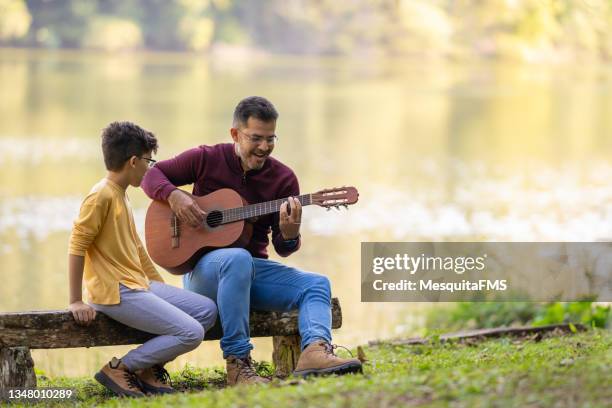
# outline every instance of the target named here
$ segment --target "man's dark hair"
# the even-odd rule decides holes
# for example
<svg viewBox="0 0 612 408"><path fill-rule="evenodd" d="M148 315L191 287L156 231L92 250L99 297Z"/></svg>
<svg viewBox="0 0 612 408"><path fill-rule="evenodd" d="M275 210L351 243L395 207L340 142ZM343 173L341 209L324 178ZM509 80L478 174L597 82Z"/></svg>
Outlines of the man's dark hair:
<svg viewBox="0 0 612 408"><path fill-rule="evenodd" d="M265 98L257 96L252 96L245 98L239 102L235 109L233 119L233 127L246 126L249 118L254 118L266 122L276 121L279 115L272 103Z"/></svg>
<svg viewBox="0 0 612 408"><path fill-rule="evenodd" d="M134 156L141 157L145 154L151 152L157 152L158 145L157 140L154 134L130 122L113 122L106 127L102 133L102 149L106 168L110 171L117 171L121 169L127 160Z"/></svg>

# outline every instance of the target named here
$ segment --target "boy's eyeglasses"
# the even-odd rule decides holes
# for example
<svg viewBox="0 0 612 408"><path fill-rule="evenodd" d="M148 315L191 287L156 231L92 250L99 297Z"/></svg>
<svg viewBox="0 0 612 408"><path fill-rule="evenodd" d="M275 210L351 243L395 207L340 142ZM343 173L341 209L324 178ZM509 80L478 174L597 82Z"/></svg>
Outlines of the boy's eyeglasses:
<svg viewBox="0 0 612 408"><path fill-rule="evenodd" d="M157 161L156 160L144 157L139 158L146 161L149 168L153 167Z"/></svg>

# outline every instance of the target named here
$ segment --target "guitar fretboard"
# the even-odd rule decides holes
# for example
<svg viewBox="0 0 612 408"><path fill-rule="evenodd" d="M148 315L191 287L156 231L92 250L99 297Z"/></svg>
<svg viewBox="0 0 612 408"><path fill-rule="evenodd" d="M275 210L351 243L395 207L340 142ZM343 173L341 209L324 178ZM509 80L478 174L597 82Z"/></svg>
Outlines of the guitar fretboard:
<svg viewBox="0 0 612 408"><path fill-rule="evenodd" d="M224 224L246 219L278 212L283 202L287 202L287 198L283 198L266 202L248 205L246 206L228 209L220 211L222 215L222 219L220 223ZM302 206L312 205L312 199L311 194L305 194L296 197Z"/></svg>

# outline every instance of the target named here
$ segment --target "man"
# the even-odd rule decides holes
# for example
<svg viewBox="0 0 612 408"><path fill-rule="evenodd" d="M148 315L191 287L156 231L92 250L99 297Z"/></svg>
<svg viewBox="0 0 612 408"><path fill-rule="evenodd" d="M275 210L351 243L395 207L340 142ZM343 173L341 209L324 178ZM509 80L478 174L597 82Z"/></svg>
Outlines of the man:
<svg viewBox="0 0 612 408"><path fill-rule="evenodd" d="M227 248L214 250L203 256L192 271L184 276L184 287L216 301L224 334L221 340L221 347L227 364L228 384L249 383L263 383L269 381L255 374L250 357L249 309L284 311L298 309L302 351L295 373L299 375L354 372L361 371L361 362L356 359L343 359L334 355L331 343L331 292L328 278L318 274L303 271L268 259L267 248L269 243L268 234L272 233L272 244L279 255L286 257L300 248L301 205L295 197L299 195L298 181L292 170L271 156L277 137L275 132L278 113L269 101L261 97L247 97L236 106L230 132L234 143L202 146L188 150L171 159L159 162L148 172L142 185L145 192L153 199L167 201L180 220L198 229L204 220L205 214L191 197L176 187L193 183L193 195L201 196L222 188L234 189L251 204L289 197L281 206L279 213L260 217L254 222L252 239L246 248Z"/></svg>

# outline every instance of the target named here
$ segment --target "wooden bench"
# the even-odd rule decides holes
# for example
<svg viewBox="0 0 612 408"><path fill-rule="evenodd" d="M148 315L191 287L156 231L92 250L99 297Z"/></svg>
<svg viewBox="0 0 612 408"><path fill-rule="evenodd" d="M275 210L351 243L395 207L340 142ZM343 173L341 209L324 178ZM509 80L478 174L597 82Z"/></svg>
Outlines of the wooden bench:
<svg viewBox="0 0 612 408"><path fill-rule="evenodd" d="M100 313L89 327L77 325L69 311L65 310L9 313L0 313L0 389L11 387L36 387L36 378L30 349L43 349L89 347L117 345L140 344L155 336L123 325ZM293 371L300 355L300 338L298 330L297 311L285 313L252 311L250 318L250 337L273 337L273 351L272 360L279 376L287 376ZM336 329L342 326L342 317L340 305L337 298L332 298L332 328ZM218 320L216 325L206 333L205 340L219 340L223 334Z"/></svg>

